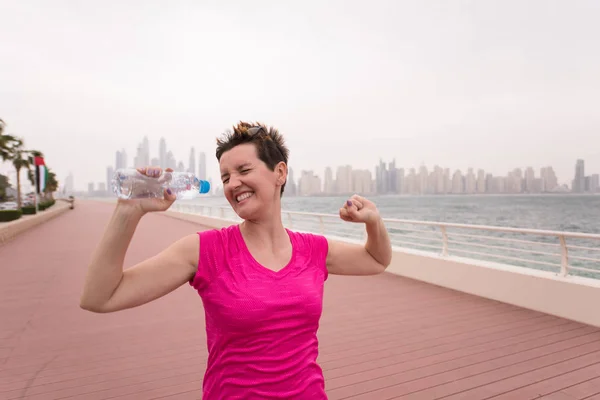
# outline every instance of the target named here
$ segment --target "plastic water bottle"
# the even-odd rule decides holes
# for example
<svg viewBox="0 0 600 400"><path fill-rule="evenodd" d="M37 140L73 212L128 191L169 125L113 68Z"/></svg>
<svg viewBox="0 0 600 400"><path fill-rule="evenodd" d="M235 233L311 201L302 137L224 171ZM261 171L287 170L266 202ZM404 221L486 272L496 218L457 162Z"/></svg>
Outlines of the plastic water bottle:
<svg viewBox="0 0 600 400"><path fill-rule="evenodd" d="M157 177L150 177L142 174L133 168L127 168L116 170L111 183L113 193L121 199L164 198L164 190L168 188L177 195L177 199L191 199L196 197L200 194L204 194L210 192L210 182L198 179L193 173L185 172L171 172L163 171L161 175Z"/></svg>

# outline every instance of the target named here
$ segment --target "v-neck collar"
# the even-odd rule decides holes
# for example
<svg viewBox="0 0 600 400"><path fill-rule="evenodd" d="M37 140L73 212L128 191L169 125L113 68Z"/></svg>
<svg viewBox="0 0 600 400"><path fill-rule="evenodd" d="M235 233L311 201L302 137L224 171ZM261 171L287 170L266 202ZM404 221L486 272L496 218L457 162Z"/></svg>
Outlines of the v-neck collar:
<svg viewBox="0 0 600 400"><path fill-rule="evenodd" d="M242 235L239 223L234 229L236 237L239 243L241 249L244 254L253 266L258 270L268 274L275 277L280 277L284 276L291 270L294 263L296 256L297 248L294 238L293 233L286 228L284 228L290 241L292 248L292 254L289 261L285 266L280 269L276 271L266 267L259 263L254 257L251 253Z"/></svg>

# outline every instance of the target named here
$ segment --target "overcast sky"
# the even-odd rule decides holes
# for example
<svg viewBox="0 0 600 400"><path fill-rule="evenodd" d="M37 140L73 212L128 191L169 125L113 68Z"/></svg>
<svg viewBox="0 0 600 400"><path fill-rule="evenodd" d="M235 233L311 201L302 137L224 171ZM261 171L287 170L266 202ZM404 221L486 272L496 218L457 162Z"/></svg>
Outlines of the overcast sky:
<svg viewBox="0 0 600 400"><path fill-rule="evenodd" d="M106 166L115 163L115 150L126 148L130 163L143 136L149 137L152 157L158 156L158 141L163 135L176 158L187 164L190 146L207 152L209 175L216 179L218 167L214 157L215 137L239 120L259 120L279 128L291 148L290 164L296 171L312 169L322 176L324 167L346 164L372 169L380 157L405 168L436 165L453 169L481 168L498 175L517 167L553 165L562 183L571 182L577 157L586 160L586 174L600 170L600 0L367 1L157 1L137 0L92 2L86 1L0 0L0 117L8 123L8 132L24 137L27 147L44 151L47 162L62 182L71 170L77 189L86 189L88 181L105 181ZM5 163L0 171L11 170Z"/></svg>

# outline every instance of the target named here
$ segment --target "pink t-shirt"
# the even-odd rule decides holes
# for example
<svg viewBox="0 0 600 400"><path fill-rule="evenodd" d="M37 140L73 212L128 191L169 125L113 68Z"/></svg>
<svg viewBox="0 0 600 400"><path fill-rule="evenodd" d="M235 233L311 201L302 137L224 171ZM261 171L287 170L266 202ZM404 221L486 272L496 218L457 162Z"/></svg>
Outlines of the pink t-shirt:
<svg viewBox="0 0 600 400"><path fill-rule="evenodd" d="M287 231L293 247L291 261L278 273L262 266L253 258L244 241L238 224L222 229L199 232L201 248L197 273L189 283L198 291L204 305L207 331L208 361L203 384L203 400L230 399L301 399L319 400L326 399L323 373L316 361L318 354L317 332L322 309L324 282L327 278L326 260L328 249L327 241L323 236Z"/></svg>

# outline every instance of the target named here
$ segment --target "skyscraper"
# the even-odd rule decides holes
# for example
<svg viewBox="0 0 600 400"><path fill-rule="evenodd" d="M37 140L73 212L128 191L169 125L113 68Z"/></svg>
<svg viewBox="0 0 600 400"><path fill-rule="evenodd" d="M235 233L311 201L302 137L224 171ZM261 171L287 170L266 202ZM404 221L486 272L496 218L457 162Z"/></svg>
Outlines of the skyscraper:
<svg viewBox="0 0 600 400"><path fill-rule="evenodd" d="M521 168L517 168L512 171L508 173L507 179L507 183L506 192L511 193L521 193L523 188L523 174Z"/></svg>
<svg viewBox="0 0 600 400"><path fill-rule="evenodd" d="M338 166L336 173L336 179L335 183L336 193L341 194L349 194L354 191L353 187L352 176L352 165L345 165L343 166Z"/></svg>
<svg viewBox="0 0 600 400"><path fill-rule="evenodd" d="M196 174L196 163L195 150L193 146L190 151L189 164L187 172L190 172Z"/></svg>
<svg viewBox="0 0 600 400"><path fill-rule="evenodd" d="M464 180L462 174L460 170L456 170L453 175L452 180L452 193L455 194L463 194L464 192Z"/></svg>
<svg viewBox="0 0 600 400"><path fill-rule="evenodd" d="M420 194L426 194L431 193L431 191L429 185L429 173L427 168L425 165L421 165L419 169L418 181L419 193Z"/></svg>
<svg viewBox="0 0 600 400"><path fill-rule="evenodd" d="M134 167L138 168L141 167L148 166L150 163L150 156L149 141L147 137L144 137L143 141L140 144L137 149L136 155L134 158Z"/></svg>
<svg viewBox="0 0 600 400"><path fill-rule="evenodd" d="M552 167L548 166L542 168L540 173L543 184L542 184L544 192L551 192L555 191L558 186L558 181L555 173Z"/></svg>
<svg viewBox="0 0 600 400"><path fill-rule="evenodd" d="M165 168L168 166L167 161L167 153L166 140L163 138L161 138L159 144L159 158L160 166L161 168Z"/></svg>
<svg viewBox="0 0 600 400"><path fill-rule="evenodd" d="M143 166L146 166L150 164L150 150L148 137L147 136L143 138L142 145L142 152L141 156L143 164Z"/></svg>
<svg viewBox="0 0 600 400"><path fill-rule="evenodd" d="M377 193L384 194L388 193L389 187L388 171L385 163L380 158L379 164L376 168L376 176L375 176L377 187Z"/></svg>
<svg viewBox="0 0 600 400"><path fill-rule="evenodd" d="M367 170L352 170L352 191L357 194L366 196L371 194L372 190L372 178L371 171Z"/></svg>
<svg viewBox="0 0 600 400"><path fill-rule="evenodd" d="M332 169L328 166L325 170L324 179L324 188L323 192L326 194L331 194L335 193L335 188Z"/></svg>
<svg viewBox="0 0 600 400"><path fill-rule="evenodd" d="M390 193L398 193L397 178L398 171L396 167L395 159L393 159L388 165L388 189Z"/></svg>
<svg viewBox="0 0 600 400"><path fill-rule="evenodd" d="M125 149L120 150L122 151L117 151L116 154L115 167L116 169L127 168L127 155Z"/></svg>
<svg viewBox="0 0 600 400"><path fill-rule="evenodd" d="M594 174L590 176L590 184L589 188L590 192L595 193L599 192L600 190L600 175L598 174Z"/></svg>
<svg viewBox="0 0 600 400"><path fill-rule="evenodd" d="M527 193L534 193L535 191L534 187L535 175L534 169L531 167L527 167L525 171L525 189Z"/></svg>
<svg viewBox="0 0 600 400"><path fill-rule="evenodd" d="M198 178L202 180L206 180L206 156L204 152L200 152L199 154L198 163Z"/></svg>
<svg viewBox="0 0 600 400"><path fill-rule="evenodd" d="M166 155L166 164L164 168L170 168L174 170L178 169L177 168L177 163L172 151L168 151Z"/></svg>
<svg viewBox="0 0 600 400"><path fill-rule="evenodd" d="M585 179L584 160L579 159L576 161L575 172L575 176L572 183L572 192L581 193L585 191Z"/></svg>
<svg viewBox="0 0 600 400"><path fill-rule="evenodd" d="M486 186L487 188L485 171L481 169L479 169L477 175L477 193L481 194L486 193Z"/></svg>
<svg viewBox="0 0 600 400"><path fill-rule="evenodd" d="M298 188L301 195L306 196L317 195L321 193L321 179L312 171L305 171L301 171L301 176L299 180Z"/></svg>
<svg viewBox="0 0 600 400"><path fill-rule="evenodd" d="M286 193L290 196L295 196L297 193L297 187L294 178L294 173L292 168L290 167L288 170L288 176L286 184L285 193Z"/></svg>
<svg viewBox="0 0 600 400"><path fill-rule="evenodd" d="M113 178L114 172L114 170L112 166L108 166L106 172L106 187L109 192L111 189L111 183Z"/></svg>
<svg viewBox="0 0 600 400"><path fill-rule="evenodd" d="M397 193L406 193L405 176L405 172L404 168L399 168L396 175L396 185Z"/></svg>
<svg viewBox="0 0 600 400"><path fill-rule="evenodd" d="M468 194L472 194L476 193L477 187L477 181L473 168L468 168L466 177L465 178L465 193Z"/></svg>

